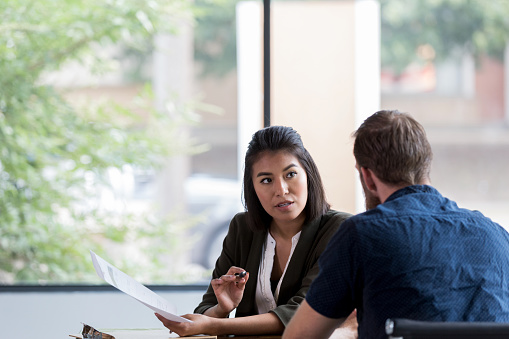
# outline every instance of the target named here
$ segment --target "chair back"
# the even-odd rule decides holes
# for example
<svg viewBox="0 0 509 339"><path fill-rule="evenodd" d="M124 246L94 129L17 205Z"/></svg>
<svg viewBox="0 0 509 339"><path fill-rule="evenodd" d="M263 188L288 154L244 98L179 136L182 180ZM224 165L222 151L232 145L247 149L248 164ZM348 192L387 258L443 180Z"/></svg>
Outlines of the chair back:
<svg viewBox="0 0 509 339"><path fill-rule="evenodd" d="M509 339L509 323L479 322L443 322L421 321L412 320L400 318L395 318L386 320L386 333L389 339Z"/></svg>

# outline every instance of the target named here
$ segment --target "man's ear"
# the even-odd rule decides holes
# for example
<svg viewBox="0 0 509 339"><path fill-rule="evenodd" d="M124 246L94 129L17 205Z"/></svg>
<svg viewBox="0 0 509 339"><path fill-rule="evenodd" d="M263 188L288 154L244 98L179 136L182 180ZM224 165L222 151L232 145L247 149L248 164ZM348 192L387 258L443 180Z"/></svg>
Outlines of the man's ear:
<svg viewBox="0 0 509 339"><path fill-rule="evenodd" d="M361 167L360 166L360 170L364 180L366 187L367 188L371 191L376 192L377 190L377 186L374 179L374 174L369 168Z"/></svg>

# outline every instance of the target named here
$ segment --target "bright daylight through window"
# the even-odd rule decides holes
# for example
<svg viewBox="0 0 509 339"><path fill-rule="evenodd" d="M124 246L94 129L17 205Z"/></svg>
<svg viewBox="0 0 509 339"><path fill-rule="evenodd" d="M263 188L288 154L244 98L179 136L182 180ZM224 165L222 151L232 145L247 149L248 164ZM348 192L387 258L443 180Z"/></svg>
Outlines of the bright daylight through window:
<svg viewBox="0 0 509 339"><path fill-rule="evenodd" d="M0 214L0 284L37 284L100 283L89 256L91 249L142 283L167 284L208 283L231 218L242 209L241 185L238 173L242 172L238 126L238 86L237 1L120 1L114 0L64 1L40 0L28 6L24 1L6 0L0 4ZM408 112L425 126L434 152L431 184L464 207L476 209L509 228L509 180L506 174L509 168L509 0L414 0L380 0L381 108ZM274 0L278 20L284 20L284 5L291 2ZM335 32L322 32L331 42ZM344 182L357 179L353 175L343 177ZM354 208L335 207L355 214ZM350 190L344 200L353 201ZM355 114L346 109L336 114ZM295 64L306 71L306 64Z"/></svg>

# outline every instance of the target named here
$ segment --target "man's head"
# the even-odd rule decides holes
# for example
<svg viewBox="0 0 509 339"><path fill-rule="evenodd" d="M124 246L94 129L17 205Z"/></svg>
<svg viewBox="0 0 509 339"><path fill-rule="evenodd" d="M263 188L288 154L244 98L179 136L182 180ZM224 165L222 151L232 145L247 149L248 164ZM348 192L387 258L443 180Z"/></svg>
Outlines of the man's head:
<svg viewBox="0 0 509 339"><path fill-rule="evenodd" d="M432 151L423 127L408 114L396 111L389 111L383 110L375 113L364 121L354 134L354 154L359 168L365 168L370 170L385 184L393 186L403 186L423 184L429 181L432 157Z"/></svg>

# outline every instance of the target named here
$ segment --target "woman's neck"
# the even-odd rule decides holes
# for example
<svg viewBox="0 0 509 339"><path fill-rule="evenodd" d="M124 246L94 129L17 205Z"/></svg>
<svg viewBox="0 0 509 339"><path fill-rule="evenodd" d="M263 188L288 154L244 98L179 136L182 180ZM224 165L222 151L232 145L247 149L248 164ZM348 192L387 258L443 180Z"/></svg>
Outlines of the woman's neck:
<svg viewBox="0 0 509 339"><path fill-rule="evenodd" d="M302 214L297 218L291 221L282 223L281 222L277 222L273 219L270 224L269 231L274 239L280 238L278 239L288 240L292 239L295 235L301 231L304 224L305 216Z"/></svg>

